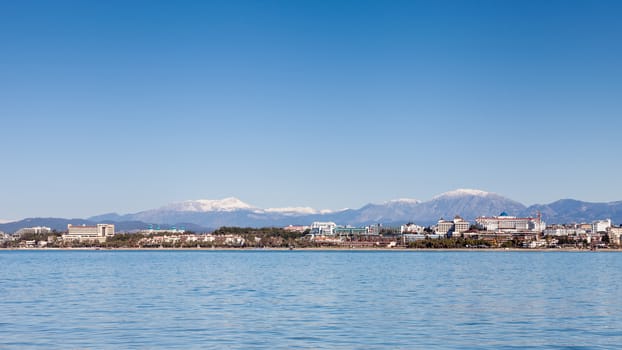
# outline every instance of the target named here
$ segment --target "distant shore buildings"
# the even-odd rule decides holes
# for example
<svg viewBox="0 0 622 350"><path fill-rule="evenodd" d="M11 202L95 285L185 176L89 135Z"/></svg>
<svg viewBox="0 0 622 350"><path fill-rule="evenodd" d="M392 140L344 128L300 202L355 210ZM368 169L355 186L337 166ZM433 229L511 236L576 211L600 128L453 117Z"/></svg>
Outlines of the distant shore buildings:
<svg viewBox="0 0 622 350"><path fill-rule="evenodd" d="M411 222L402 225L377 223L358 227L347 225L340 225L334 222L313 222L309 225L289 225L281 228L282 233L273 229L233 228L198 234L185 231L183 227L150 225L148 229L128 232L142 235L137 243L138 247L219 246L228 247L265 246L278 246L284 242L293 245L300 243L304 246L325 246L372 247L393 245L410 246L432 246L459 242L490 247L513 247L536 248L572 247L593 248L619 247L622 242L622 227L614 226L611 219L596 220L592 222L557 224L547 226L539 214L535 217L517 217L503 212L496 216L481 216L470 222L457 215L451 220L440 219L433 225L427 227ZM106 242L105 246L116 246L127 244L129 238L124 236L118 239L108 240L116 234L114 224L78 225L69 224L65 233L43 226L21 228L14 234L0 234L0 243L5 247L24 247L28 248L57 247L82 247ZM458 240L443 241L446 238L458 238ZM252 237L254 231L259 233Z"/></svg>
<svg viewBox="0 0 622 350"><path fill-rule="evenodd" d="M182 234L186 232L186 231L185 227L181 227L171 226L170 228L166 228L159 225L149 225L148 229L138 231L138 233L145 234L166 234L164 233Z"/></svg>

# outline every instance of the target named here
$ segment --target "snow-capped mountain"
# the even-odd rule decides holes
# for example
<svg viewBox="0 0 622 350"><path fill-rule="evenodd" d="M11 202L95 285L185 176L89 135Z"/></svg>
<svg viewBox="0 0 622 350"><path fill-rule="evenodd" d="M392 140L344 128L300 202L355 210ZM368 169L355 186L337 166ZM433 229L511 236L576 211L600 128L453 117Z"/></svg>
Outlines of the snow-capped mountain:
<svg viewBox="0 0 622 350"><path fill-rule="evenodd" d="M287 215L302 215L325 214L333 212L332 210L319 210L309 207L293 207L271 208L263 209L256 207L244 202L237 198L233 197L227 197L227 198L216 200L201 199L197 200L190 200L174 203L161 207L156 211L191 212L204 212L202 213L212 212L253 211L255 213L273 213Z"/></svg>
<svg viewBox="0 0 622 350"><path fill-rule="evenodd" d="M300 215L305 215L324 214L328 214L334 212L331 210L317 210L313 208L309 207L285 207L281 208L272 208L264 209L263 212L270 213L277 213L285 215L293 215L291 216Z"/></svg>
<svg viewBox="0 0 622 350"><path fill-rule="evenodd" d="M603 203L597 203L587 202L570 199L563 199L544 205L532 205L525 210L521 215L532 216L539 211L548 223L572 223L591 222L600 219L611 218L616 224L622 224L622 201Z"/></svg>
<svg viewBox="0 0 622 350"><path fill-rule="evenodd" d="M290 207L262 209L244 202L234 197L229 197L224 199L210 200L206 199L192 200L174 203L157 208L132 214L120 215L115 213L102 215L88 218L93 221L138 221L157 224L183 223L191 223L205 227L236 226L262 226L285 225L294 222L306 223L307 220L318 220L322 217L331 214L332 210L319 210L309 207Z"/></svg>
<svg viewBox="0 0 622 350"><path fill-rule="evenodd" d="M414 199L396 199L377 204L370 203L357 210L344 211L337 213L339 215L332 221L339 222L346 222L353 223L350 225L374 223L389 223L401 221L408 221L413 220L413 214L416 210L417 206L420 205L421 201Z"/></svg>
<svg viewBox="0 0 622 350"><path fill-rule="evenodd" d="M432 200L422 203L417 209L417 220L427 221L432 220L436 220L441 217L446 219L450 219L457 215L459 215L466 219L471 220L479 216L493 216L505 211L510 214L517 215L526 209L525 205L494 193L470 189L459 189L435 196Z"/></svg>
<svg viewBox="0 0 622 350"><path fill-rule="evenodd" d="M309 207L258 208L233 197L216 200L196 200L174 203L160 208L122 216L110 214L92 218L90 220L112 220L139 221L162 224L174 222L188 222L207 227L232 226L263 226L297 224L308 224L314 221L333 221L341 224L358 225L377 223L401 223L411 221L427 225L434 223L441 217L448 218L458 215L471 220L480 215L496 215L504 211L517 214L526 209L524 205L496 194L478 190L460 189L441 194L428 201L406 198L391 200L378 204L370 203L358 209L328 210L319 210Z"/></svg>
<svg viewBox="0 0 622 350"><path fill-rule="evenodd" d="M433 197L433 200L441 198L448 198L469 197L480 197L495 196L496 194L480 190L470 189L458 189L446 192Z"/></svg>
<svg viewBox="0 0 622 350"><path fill-rule="evenodd" d="M383 204L389 205L394 204L416 204L421 203L421 201L417 199L403 198L399 198L401 199L397 199L386 201Z"/></svg>
<svg viewBox="0 0 622 350"><path fill-rule="evenodd" d="M247 210L254 209L252 206L234 197L230 197L219 200L191 200L170 204L160 208L159 210L164 211L198 212L223 211Z"/></svg>

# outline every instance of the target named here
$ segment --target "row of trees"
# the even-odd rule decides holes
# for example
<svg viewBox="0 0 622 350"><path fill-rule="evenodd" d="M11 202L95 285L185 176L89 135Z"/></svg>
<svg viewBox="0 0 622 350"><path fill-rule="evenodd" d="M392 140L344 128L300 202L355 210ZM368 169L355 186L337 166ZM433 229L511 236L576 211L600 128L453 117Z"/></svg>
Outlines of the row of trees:
<svg viewBox="0 0 622 350"><path fill-rule="evenodd" d="M442 249L465 248L489 248L491 245L491 243L487 241L475 239L471 239L459 237L454 237L450 238L432 239L428 238L412 242L409 242L407 246L410 248L415 248L422 249L426 248L430 249Z"/></svg>
<svg viewBox="0 0 622 350"><path fill-rule="evenodd" d="M247 227L243 228L239 227L222 227L212 233L215 235L236 235L244 238L246 243L245 245L249 247L296 247L310 246L308 240L303 240L302 238L307 232L296 232L285 230L281 228L273 227L255 228Z"/></svg>

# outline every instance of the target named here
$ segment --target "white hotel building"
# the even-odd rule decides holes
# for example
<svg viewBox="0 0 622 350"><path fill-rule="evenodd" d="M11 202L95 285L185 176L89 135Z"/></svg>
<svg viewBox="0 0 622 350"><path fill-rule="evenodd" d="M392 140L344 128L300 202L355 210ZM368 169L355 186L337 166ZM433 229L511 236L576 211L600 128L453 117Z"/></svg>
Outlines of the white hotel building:
<svg viewBox="0 0 622 350"><path fill-rule="evenodd" d="M522 218L511 216L504 212L498 216L490 217L480 217L476 218L476 223L483 227L487 231L514 233L521 232L543 232L546 227L546 223L540 219L542 218L532 218L530 217Z"/></svg>
<svg viewBox="0 0 622 350"><path fill-rule="evenodd" d="M610 227L612 227L612 223L611 219L605 219L607 220L602 220L594 221L592 225L592 233L607 232Z"/></svg>
<svg viewBox="0 0 622 350"><path fill-rule="evenodd" d="M311 226L310 227L311 234L316 235L333 235L337 226L334 222L313 222Z"/></svg>
<svg viewBox="0 0 622 350"><path fill-rule="evenodd" d="M463 233L469 230L470 226L470 222L466 220L459 216L455 216L453 221L445 220L441 218L437 223L435 230L436 234L447 235L458 235Z"/></svg>
<svg viewBox="0 0 622 350"><path fill-rule="evenodd" d="M87 225L75 226L69 224L67 233L62 235L63 240L68 240L91 241L97 240L100 242L105 242L108 237L112 237L115 233L115 229L114 225L110 224L98 224L94 226L85 226Z"/></svg>

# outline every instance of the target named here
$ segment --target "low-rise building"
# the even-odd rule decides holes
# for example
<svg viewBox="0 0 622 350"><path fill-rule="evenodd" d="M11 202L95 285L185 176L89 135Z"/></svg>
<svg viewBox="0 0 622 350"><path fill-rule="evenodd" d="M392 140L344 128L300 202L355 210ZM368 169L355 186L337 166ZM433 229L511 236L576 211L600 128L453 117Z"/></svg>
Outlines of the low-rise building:
<svg viewBox="0 0 622 350"><path fill-rule="evenodd" d="M548 244L549 243L545 240L541 239L540 240L536 240L528 241L523 242L522 245L525 248L532 248L530 249L539 248L543 248L547 246Z"/></svg>
<svg viewBox="0 0 622 350"><path fill-rule="evenodd" d="M341 237L336 236L332 237L333 236L317 235L318 236L311 235L309 239L314 242L320 244L325 244L329 245L336 244L341 244L345 240Z"/></svg>
<svg viewBox="0 0 622 350"><path fill-rule="evenodd" d="M167 227L162 225L156 224L150 224L147 229L143 229L138 231L138 233L146 235L169 234L183 234L186 232L185 227L181 226L180 227L172 226Z"/></svg>
<svg viewBox="0 0 622 350"><path fill-rule="evenodd" d="M36 227L22 228L15 232L16 235L20 236L26 234L47 234L52 232L52 228L43 226L38 226Z"/></svg>
<svg viewBox="0 0 622 350"><path fill-rule="evenodd" d="M14 239L12 235L7 234L1 231L0 232L0 242L12 241Z"/></svg>
<svg viewBox="0 0 622 350"><path fill-rule="evenodd" d="M412 242L428 239L439 239L444 238L447 236L440 234L419 234L407 233L402 235L403 243L406 244Z"/></svg>
<svg viewBox="0 0 622 350"><path fill-rule="evenodd" d="M310 230L310 226L302 225L289 225L283 228L284 231L292 232L303 233L308 230Z"/></svg>
<svg viewBox="0 0 622 350"><path fill-rule="evenodd" d="M423 233L425 228L423 226L417 225L411 222L410 222L405 225L400 226L400 232L403 234L421 234Z"/></svg>
<svg viewBox="0 0 622 350"><path fill-rule="evenodd" d="M183 234L187 231L183 228L177 228L173 227L169 229L158 229L152 228L138 231L138 233L146 235L161 234Z"/></svg>
<svg viewBox="0 0 622 350"><path fill-rule="evenodd" d="M408 243L413 242L420 240L424 240L426 237L426 235L425 234L415 233L405 233L402 235L404 242L404 243Z"/></svg>
<svg viewBox="0 0 622 350"><path fill-rule="evenodd" d="M573 224L563 225L558 224L552 225L547 227L543 232L545 236L573 236L586 235L587 231L581 225Z"/></svg>
<svg viewBox="0 0 622 350"><path fill-rule="evenodd" d="M577 224L578 228L585 230L586 232L592 230L593 227L592 224L586 223L580 223L582 224Z"/></svg>
<svg viewBox="0 0 622 350"><path fill-rule="evenodd" d="M334 234L337 236L353 236L368 235L370 230L366 227L359 228L357 227L349 227L345 226L347 227L336 227L334 230Z"/></svg>
<svg viewBox="0 0 622 350"><path fill-rule="evenodd" d="M618 227L612 226L613 227L609 227L608 232L609 242L613 244L620 245L621 243L622 230L622 226Z"/></svg>
<svg viewBox="0 0 622 350"><path fill-rule="evenodd" d="M62 235L63 240L93 241L105 242L108 237L112 237L115 233L115 229L114 225L110 224L99 224L92 226L83 225L79 226L74 226L71 224L69 224L67 233Z"/></svg>

